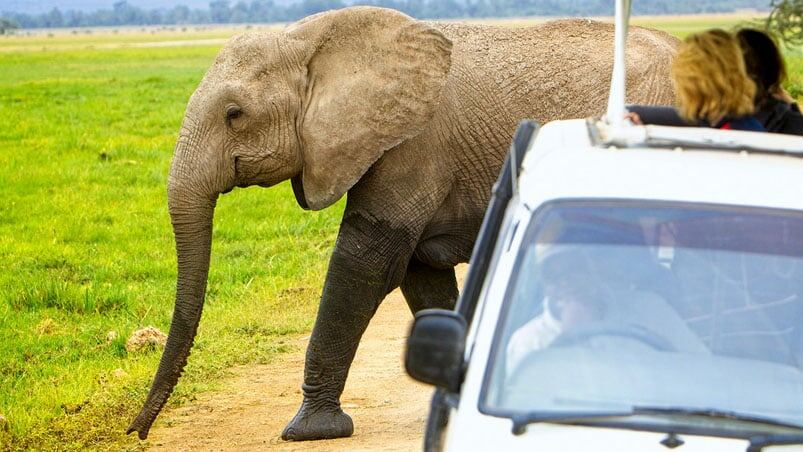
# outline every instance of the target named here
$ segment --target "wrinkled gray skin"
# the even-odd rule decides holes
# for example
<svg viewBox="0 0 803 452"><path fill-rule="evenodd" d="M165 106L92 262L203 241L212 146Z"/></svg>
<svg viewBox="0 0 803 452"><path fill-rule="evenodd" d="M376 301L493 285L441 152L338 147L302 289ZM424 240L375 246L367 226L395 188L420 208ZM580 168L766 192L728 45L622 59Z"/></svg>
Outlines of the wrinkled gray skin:
<svg viewBox="0 0 803 452"><path fill-rule="evenodd" d="M144 439L180 377L193 344L203 306L209 265L213 214L218 196L235 188L256 185L268 187L291 178L299 205L315 210L326 208L348 192L347 204L326 277L317 318L306 355L302 405L281 436L292 441L351 436L353 421L341 410L339 399L358 343L379 303L388 292L400 286L411 310L453 306L458 295L453 266L467 261L495 180L518 121L525 117L542 121L596 115L603 113L611 71L613 27L586 20L559 21L524 29L513 29L419 22L393 10L357 7L314 15L277 34L248 34L235 37L224 47L189 101L169 174L168 195L178 259L176 302L167 344L144 408L128 428ZM628 102L644 104L670 104L674 98L668 74L675 41L666 34L637 28L630 31Z"/></svg>

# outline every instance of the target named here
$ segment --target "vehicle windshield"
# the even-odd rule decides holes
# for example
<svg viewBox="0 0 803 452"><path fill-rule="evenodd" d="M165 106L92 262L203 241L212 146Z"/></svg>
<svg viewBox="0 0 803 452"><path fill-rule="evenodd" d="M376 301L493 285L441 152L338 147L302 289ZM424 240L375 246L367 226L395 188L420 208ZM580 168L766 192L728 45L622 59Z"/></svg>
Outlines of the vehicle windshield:
<svg viewBox="0 0 803 452"><path fill-rule="evenodd" d="M803 425L803 216L800 212L720 206L623 201L619 202L562 202L540 209L529 225L509 284L484 390L483 410L505 416L539 412L548 413L628 410L634 407L649 407L729 412Z"/></svg>

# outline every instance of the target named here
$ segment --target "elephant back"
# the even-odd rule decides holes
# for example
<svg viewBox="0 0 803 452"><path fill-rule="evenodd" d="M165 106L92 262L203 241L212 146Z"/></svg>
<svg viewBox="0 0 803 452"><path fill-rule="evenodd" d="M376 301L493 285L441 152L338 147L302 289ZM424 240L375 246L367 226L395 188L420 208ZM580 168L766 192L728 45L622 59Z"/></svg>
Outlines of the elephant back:
<svg viewBox="0 0 803 452"><path fill-rule="evenodd" d="M503 27L435 22L431 24L453 42L453 74L455 78L473 77L489 88L489 96L499 99L526 98L522 106L515 102L510 105L513 116L533 118L543 123L547 121L601 115L606 105L613 66L614 28L612 24L586 19L551 20L531 27ZM678 40L664 32L640 27L631 27L628 39L627 62L627 103L672 105L674 99L674 92L670 76L670 67Z"/></svg>

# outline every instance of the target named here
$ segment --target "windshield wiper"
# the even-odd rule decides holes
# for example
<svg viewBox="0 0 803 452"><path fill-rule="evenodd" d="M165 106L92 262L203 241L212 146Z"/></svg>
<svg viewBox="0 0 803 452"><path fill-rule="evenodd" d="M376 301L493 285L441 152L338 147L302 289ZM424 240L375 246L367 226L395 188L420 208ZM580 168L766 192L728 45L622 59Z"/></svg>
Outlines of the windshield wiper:
<svg viewBox="0 0 803 452"><path fill-rule="evenodd" d="M513 425L512 432L515 435L520 435L524 433L529 424L545 422L564 422L579 421L602 418L630 416L634 413L629 409L615 411L587 411L565 412L536 412L521 414L516 414L512 416Z"/></svg>
<svg viewBox="0 0 803 452"><path fill-rule="evenodd" d="M720 419L733 420L754 423L759 423L776 426L792 428L803 430L803 425L762 416L723 410L677 407L634 406L632 410L632 415L648 415L652 414L663 415L676 415L699 416Z"/></svg>
<svg viewBox="0 0 803 452"><path fill-rule="evenodd" d="M779 445L796 445L803 444L803 434L775 434L773 435L763 435L751 437L749 446L746 452L761 452L765 447Z"/></svg>
<svg viewBox="0 0 803 452"><path fill-rule="evenodd" d="M587 420L614 417L627 417L639 415L671 415L702 416L712 418L732 420L792 428L803 430L803 425L770 418L724 410L672 407L635 406L629 409L602 411L548 412L536 412L512 415L513 426L511 432L515 435L522 435L529 424L547 422L563 423L580 422ZM769 436L766 438L776 438L781 436ZM795 436L793 440L801 437Z"/></svg>

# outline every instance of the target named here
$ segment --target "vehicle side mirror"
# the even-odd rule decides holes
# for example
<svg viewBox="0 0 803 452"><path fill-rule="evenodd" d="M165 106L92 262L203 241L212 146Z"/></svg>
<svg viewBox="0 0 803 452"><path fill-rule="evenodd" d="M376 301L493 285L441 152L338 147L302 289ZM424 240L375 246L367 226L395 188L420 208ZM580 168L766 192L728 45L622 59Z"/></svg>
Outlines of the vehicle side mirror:
<svg viewBox="0 0 803 452"><path fill-rule="evenodd" d="M406 346L405 367L408 374L413 378L421 382L434 385L445 389L451 392L457 392L462 381L463 357L465 348L466 328L465 320L457 312L441 309L428 309L417 312Z"/></svg>

